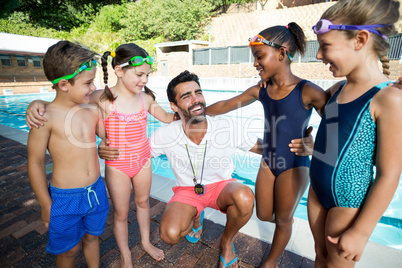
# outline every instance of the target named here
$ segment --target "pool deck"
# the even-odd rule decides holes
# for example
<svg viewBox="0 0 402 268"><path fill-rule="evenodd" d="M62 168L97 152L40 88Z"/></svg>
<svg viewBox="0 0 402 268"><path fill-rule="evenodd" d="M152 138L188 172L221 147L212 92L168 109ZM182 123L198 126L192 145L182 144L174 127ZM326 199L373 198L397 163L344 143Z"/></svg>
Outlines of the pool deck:
<svg viewBox="0 0 402 268"><path fill-rule="evenodd" d="M47 241L47 231L42 224L40 217L40 209L29 183L27 172L27 154L26 147L27 133L0 124L0 220L0 267L55 267L55 256L44 252ZM175 185L176 181L154 174L152 183L150 203L151 209L151 242L165 251L165 259L159 263L155 261L141 249L138 225L135 213L135 203L131 202L129 217L129 242L135 267L217 267L219 258L219 245L225 222L225 216L220 212L207 208L203 234L198 244L192 244L183 239L176 245L172 246L165 243L159 238L158 231L159 223L166 204L172 195L171 187ZM258 267L262 259L266 257L269 252L274 228L273 224L260 222L254 214L249 222L241 229L234 242L239 261L239 267ZM314 257L313 242L307 221L295 218L292 236L286 250L281 258L279 267L314 267ZM402 259L402 252L370 241L366 247L362 260L355 267L401 267ZM101 267L119 267L119 253L112 229L112 215L110 210L104 234L100 236ZM85 260L80 250L77 258L76 267L85 267ZM51 165L51 160L48 156L46 164Z"/></svg>

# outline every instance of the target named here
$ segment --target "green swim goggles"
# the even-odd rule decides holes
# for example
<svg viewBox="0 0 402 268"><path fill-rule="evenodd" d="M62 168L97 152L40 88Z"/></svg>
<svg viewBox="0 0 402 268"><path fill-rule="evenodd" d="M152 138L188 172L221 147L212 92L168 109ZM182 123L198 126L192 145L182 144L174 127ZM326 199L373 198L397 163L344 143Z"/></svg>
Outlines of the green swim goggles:
<svg viewBox="0 0 402 268"><path fill-rule="evenodd" d="M148 56L144 58L141 56L136 56L132 58L127 62L119 65L121 66L119 67L124 67L129 65L132 66L139 66L143 64L145 62L151 65L154 63L154 59L150 56L148 54Z"/></svg>
<svg viewBox="0 0 402 268"><path fill-rule="evenodd" d="M94 66L97 66L97 61L95 60L91 60L91 61L83 63L79 68L79 69L72 74L61 77L51 81L52 84L57 84L60 80L64 79L68 80L71 79L77 75L81 72L85 70L85 71L89 71L93 69Z"/></svg>

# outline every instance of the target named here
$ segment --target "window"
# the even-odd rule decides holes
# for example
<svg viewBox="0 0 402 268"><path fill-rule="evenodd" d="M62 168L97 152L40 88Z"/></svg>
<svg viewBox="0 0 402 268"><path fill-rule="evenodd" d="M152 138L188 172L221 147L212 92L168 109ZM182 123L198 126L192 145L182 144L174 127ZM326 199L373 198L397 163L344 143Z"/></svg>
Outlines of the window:
<svg viewBox="0 0 402 268"><path fill-rule="evenodd" d="M1 65L4 66L12 66L10 57L8 56L0 56L1 61Z"/></svg>
<svg viewBox="0 0 402 268"><path fill-rule="evenodd" d="M26 67L27 65L26 66L26 61L24 57L16 57L17 61L17 66L22 67Z"/></svg>
<svg viewBox="0 0 402 268"><path fill-rule="evenodd" d="M38 58L34 58L33 61L33 66L36 67L42 67L41 62L42 61Z"/></svg>

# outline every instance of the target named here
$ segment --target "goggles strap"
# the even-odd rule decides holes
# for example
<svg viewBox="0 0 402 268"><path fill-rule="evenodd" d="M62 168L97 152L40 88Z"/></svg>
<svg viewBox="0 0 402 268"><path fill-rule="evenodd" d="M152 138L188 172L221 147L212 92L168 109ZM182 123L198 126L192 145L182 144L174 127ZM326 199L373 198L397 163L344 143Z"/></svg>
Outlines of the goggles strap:
<svg viewBox="0 0 402 268"><path fill-rule="evenodd" d="M83 63L79 68L79 69L72 74L67 75L53 80L51 82L52 84L56 84L61 81L60 80L64 79L68 80L73 78L81 72L85 70L85 71L89 71L93 69L94 66L97 66L97 64L96 60L91 60L91 61Z"/></svg>
<svg viewBox="0 0 402 268"><path fill-rule="evenodd" d="M148 56L144 58L140 56L136 56L132 58L127 62L119 65L121 66L119 67L124 67L129 65L134 66L139 66L143 64L145 62L149 64L150 65L154 64L152 63L154 62L152 57L148 55ZM136 63L135 60L135 59L139 59L138 58L142 59L140 63Z"/></svg>

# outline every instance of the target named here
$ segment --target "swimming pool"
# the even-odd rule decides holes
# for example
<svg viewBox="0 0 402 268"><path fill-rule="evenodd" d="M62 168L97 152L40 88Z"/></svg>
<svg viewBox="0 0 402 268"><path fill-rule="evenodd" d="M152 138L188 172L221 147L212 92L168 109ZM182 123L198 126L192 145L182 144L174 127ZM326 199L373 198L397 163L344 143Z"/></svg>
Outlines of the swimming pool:
<svg viewBox="0 0 402 268"><path fill-rule="evenodd" d="M400 183L391 203L375 229L370 239L375 242L383 244L397 249L402 250L402 184ZM40 99L50 101L54 98L55 93L48 93L44 94L35 94L4 96L0 96L0 123L24 131L28 132L29 130L25 123L25 111L30 102L35 99ZM245 153L240 151L234 156L235 166L235 170L233 176L254 190L255 179L259 168L261 157L252 153ZM233 117L240 123L248 128L253 130L259 137L262 137L264 119L262 106L258 101L250 105L227 114L226 116ZM175 178L165 155L152 160L153 168L154 173L171 178ZM222 99L231 98L239 93L234 92L222 92L203 90L207 105ZM295 213L295 217L301 218L307 220L307 191L306 191ZM170 106L164 89L153 89L156 94L158 103L169 112ZM163 124L150 115L148 118L148 136L157 128ZM313 113L310 123L314 128L313 135L315 135L320 119L318 115ZM401 175L400 181L402 181Z"/></svg>

